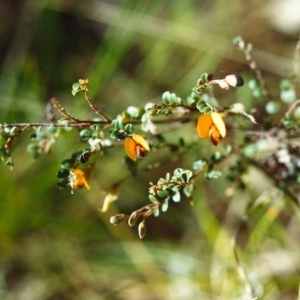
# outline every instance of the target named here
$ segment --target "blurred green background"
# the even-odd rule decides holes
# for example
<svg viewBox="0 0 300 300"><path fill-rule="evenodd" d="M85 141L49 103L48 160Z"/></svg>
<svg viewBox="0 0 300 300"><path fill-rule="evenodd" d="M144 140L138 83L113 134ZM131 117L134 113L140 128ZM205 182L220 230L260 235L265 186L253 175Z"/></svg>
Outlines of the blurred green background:
<svg viewBox="0 0 300 300"><path fill-rule="evenodd" d="M110 216L120 211L128 213L148 203L148 184L178 167L191 168L192 161L198 154L209 155L212 149L206 141L201 141L192 153L151 172L142 172L139 177L126 180L121 188L118 201L105 213L99 213L104 197L102 190L124 176L120 164L124 156L123 149L116 149L100 160L93 175L90 191L80 190L73 195L67 190L56 190L56 173L61 161L82 146L75 133L66 134L55 144L51 155L33 160L25 149L31 138L29 132L18 139L12 154L15 166L12 172L2 163L0 179L0 299L10 300L113 299L143 299L148 300L179 299L252 299L250 285L259 299L297 299L300 267L299 246L300 234L299 213L285 203L289 200L273 187L271 181L256 170L252 170L247 190L231 193L230 183L223 179L212 181L198 178L193 207L185 202L176 205L160 218L149 220L146 238L139 240L136 229L122 224L115 227L109 223ZM95 117L81 96L71 96L71 85L80 78L88 78L90 94L99 107L108 115L115 116L130 105L141 106L148 102L160 103L163 91L174 92L183 98L188 95L202 72L212 72L216 78L223 78L225 74L238 73L245 77L246 85L237 91L214 90L223 106L241 101L249 111L253 108L264 109L264 104L252 98L247 83L252 76L243 56L231 42L237 34L254 45L253 55L264 74L268 86L275 96L279 91L278 84L282 77L286 77L293 71L293 56L299 33L300 8L298 1L238 1L234 0L136 1L132 0L118 1L0 0L0 123L27 122L43 122L45 107L51 97L56 97L72 115L82 119ZM258 210L241 230L238 237L240 266L236 263L231 243L232 238L248 202L264 196L265 190L272 190L273 197L280 201L275 208ZM232 133L228 136L233 141L239 137ZM250 280L245 279L241 270L245 271ZM183 128L190 134L192 127Z"/></svg>

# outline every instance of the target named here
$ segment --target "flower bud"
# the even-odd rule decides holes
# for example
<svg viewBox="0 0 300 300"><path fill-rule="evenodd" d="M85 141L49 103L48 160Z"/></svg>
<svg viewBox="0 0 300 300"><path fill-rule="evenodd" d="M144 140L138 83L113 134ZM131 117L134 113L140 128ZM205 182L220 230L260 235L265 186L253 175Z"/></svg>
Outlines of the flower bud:
<svg viewBox="0 0 300 300"><path fill-rule="evenodd" d="M130 216L128 220L128 225L131 227L135 225L139 217L139 215L137 211L134 211Z"/></svg>
<svg viewBox="0 0 300 300"><path fill-rule="evenodd" d="M145 236L146 232L146 228L145 223L143 220L139 225L138 227L138 231L140 239L141 239Z"/></svg>
<svg viewBox="0 0 300 300"><path fill-rule="evenodd" d="M236 87L242 86L244 85L244 81L242 77L239 75L231 74L233 75L227 75L225 78L226 82L231 86Z"/></svg>
<svg viewBox="0 0 300 300"><path fill-rule="evenodd" d="M117 225L122 222L125 221L126 217L126 215L124 214L119 214L112 216L110 219L110 223L114 225Z"/></svg>

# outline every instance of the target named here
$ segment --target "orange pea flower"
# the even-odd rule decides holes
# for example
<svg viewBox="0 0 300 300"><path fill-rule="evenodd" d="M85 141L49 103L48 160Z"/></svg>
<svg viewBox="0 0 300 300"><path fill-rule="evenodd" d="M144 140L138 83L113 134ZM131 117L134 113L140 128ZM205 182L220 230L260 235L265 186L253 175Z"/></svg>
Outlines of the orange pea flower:
<svg viewBox="0 0 300 300"><path fill-rule="evenodd" d="M204 139L206 138L210 138L212 143L216 146L221 139L225 137L226 133L226 129L225 124L220 114L216 112L213 112L209 114L203 114L198 118L197 129L199 137Z"/></svg>
<svg viewBox="0 0 300 300"><path fill-rule="evenodd" d="M132 135L126 138L124 144L126 153L131 159L135 161L137 158L144 157L146 153L150 151L149 145L148 144L146 140L141 136L136 134L132 134Z"/></svg>
<svg viewBox="0 0 300 300"><path fill-rule="evenodd" d="M77 168L71 171L76 175L76 177L75 181L73 183L72 187L75 189L85 187L89 190L90 188L88 181L90 179L91 169L93 168L88 168L84 170Z"/></svg>

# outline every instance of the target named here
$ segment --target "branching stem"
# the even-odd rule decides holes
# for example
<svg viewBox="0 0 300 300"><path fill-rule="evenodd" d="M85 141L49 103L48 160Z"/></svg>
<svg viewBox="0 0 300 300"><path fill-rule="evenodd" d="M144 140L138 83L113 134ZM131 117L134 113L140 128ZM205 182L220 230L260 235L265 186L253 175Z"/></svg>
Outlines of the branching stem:
<svg viewBox="0 0 300 300"><path fill-rule="evenodd" d="M97 108L95 104L94 104L89 96L87 91L84 91L85 97L85 98L87 101L89 105L94 112L102 117L103 117L106 122L106 123L111 122L110 118L107 116L101 111Z"/></svg>

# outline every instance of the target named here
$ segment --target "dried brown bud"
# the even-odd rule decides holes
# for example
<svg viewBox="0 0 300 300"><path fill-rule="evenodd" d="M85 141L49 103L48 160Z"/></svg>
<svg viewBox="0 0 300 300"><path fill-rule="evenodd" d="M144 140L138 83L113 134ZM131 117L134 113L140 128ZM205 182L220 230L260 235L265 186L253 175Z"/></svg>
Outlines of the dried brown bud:
<svg viewBox="0 0 300 300"><path fill-rule="evenodd" d="M80 159L80 163L86 163L89 159L91 155L91 151L89 150L88 150L84 152L80 155L79 161Z"/></svg>
<svg viewBox="0 0 300 300"><path fill-rule="evenodd" d="M149 187L149 193L152 195L156 195L156 187L157 189L156 185L153 185Z"/></svg>
<svg viewBox="0 0 300 300"><path fill-rule="evenodd" d="M9 137L6 142L5 147L6 150L11 150L13 147L14 137Z"/></svg>

